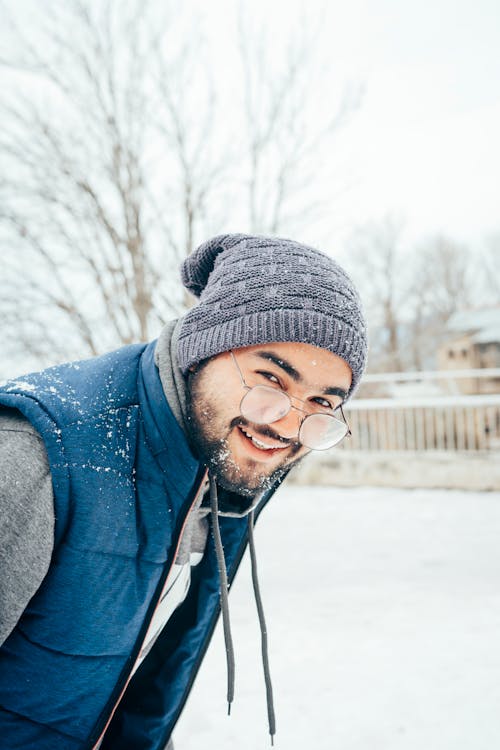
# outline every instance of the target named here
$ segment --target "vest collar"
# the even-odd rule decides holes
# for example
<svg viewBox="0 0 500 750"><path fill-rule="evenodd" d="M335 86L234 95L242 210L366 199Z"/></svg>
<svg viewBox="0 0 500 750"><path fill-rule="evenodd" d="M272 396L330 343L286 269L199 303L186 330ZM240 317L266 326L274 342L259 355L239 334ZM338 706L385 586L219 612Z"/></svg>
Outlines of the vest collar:
<svg viewBox="0 0 500 750"><path fill-rule="evenodd" d="M180 483L192 484L200 467L200 463L193 454L190 448L185 434L175 418L165 396L157 367L155 363L155 353L156 341L152 341L146 348L141 357L138 379L138 391L146 437L151 450L163 472L168 473L172 472L172 476L177 476Z"/></svg>

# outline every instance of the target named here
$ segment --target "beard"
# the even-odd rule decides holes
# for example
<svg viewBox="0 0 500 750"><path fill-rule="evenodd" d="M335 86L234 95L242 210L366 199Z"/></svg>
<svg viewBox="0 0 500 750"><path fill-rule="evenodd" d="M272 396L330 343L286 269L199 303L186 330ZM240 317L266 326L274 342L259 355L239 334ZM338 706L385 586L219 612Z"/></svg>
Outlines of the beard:
<svg viewBox="0 0 500 750"><path fill-rule="evenodd" d="M211 472L221 488L248 498L253 497L259 492L271 489L305 456L296 457L303 446L297 442L290 443L290 449L282 462L267 472L260 462L248 458L244 469L235 461L230 448L228 438L235 429L247 426L263 437L270 437L281 440L281 437L266 425L254 425L239 415L226 422L216 404L224 404L224 399L220 393L211 396L209 389L205 388L203 382L203 367L188 376L187 420L190 440L198 456Z"/></svg>

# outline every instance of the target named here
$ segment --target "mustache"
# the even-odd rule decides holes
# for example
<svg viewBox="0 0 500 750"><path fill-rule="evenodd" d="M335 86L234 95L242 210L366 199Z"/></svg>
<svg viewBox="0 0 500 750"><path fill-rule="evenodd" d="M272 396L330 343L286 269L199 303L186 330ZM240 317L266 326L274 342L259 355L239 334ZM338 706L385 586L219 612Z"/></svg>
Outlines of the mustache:
<svg viewBox="0 0 500 750"><path fill-rule="evenodd" d="M251 422L240 416L233 419L230 424L231 429L235 427L250 427L255 434L262 437L267 437L277 441L287 446L300 446L299 442L295 440L283 438L282 436L267 425L255 425Z"/></svg>

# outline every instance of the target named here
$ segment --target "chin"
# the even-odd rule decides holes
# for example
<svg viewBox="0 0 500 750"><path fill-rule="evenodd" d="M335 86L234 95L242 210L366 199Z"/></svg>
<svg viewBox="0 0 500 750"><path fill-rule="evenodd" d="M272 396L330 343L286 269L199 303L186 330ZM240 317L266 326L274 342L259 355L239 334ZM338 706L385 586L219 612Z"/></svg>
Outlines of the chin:
<svg viewBox="0 0 500 750"><path fill-rule="evenodd" d="M217 460L218 458L212 457L207 463L211 472L215 477L219 486L225 490L248 498L252 498L264 489L273 485L276 479L277 474L281 475L283 471L279 469L269 474L265 474L247 467L243 470L227 453L223 461Z"/></svg>
<svg viewBox="0 0 500 750"><path fill-rule="evenodd" d="M211 468L217 480L217 483L225 490L247 497L253 497L264 488L270 485L273 474L269 476L256 473L252 473L248 474L244 472L235 463L230 469L227 465L223 467L215 463L211 463Z"/></svg>
<svg viewBox="0 0 500 750"><path fill-rule="evenodd" d="M246 471L242 470L237 464L233 463L230 470L227 464L223 467L212 464L211 468L216 478L219 485L226 490L248 498L253 498L258 494L264 492L273 488L301 459L300 458L277 466L271 471L264 473L257 470L257 463L253 472L247 465Z"/></svg>

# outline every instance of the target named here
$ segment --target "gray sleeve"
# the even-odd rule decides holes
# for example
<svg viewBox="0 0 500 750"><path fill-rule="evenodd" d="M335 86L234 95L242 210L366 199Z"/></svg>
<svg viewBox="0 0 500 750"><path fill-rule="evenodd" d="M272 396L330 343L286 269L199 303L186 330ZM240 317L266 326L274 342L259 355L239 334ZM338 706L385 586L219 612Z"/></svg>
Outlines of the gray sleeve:
<svg viewBox="0 0 500 750"><path fill-rule="evenodd" d="M54 544L54 513L51 477L45 448L41 438L28 421L13 409L0 409L0 645L4 642L17 623L28 603L39 587L48 570Z"/></svg>

